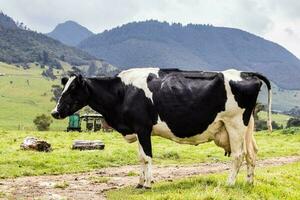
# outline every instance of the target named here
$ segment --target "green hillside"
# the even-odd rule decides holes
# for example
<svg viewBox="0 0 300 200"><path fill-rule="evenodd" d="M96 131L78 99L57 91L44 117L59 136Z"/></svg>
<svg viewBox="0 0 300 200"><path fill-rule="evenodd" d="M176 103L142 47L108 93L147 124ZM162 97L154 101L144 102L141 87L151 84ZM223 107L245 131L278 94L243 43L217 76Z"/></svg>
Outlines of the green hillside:
<svg viewBox="0 0 300 200"><path fill-rule="evenodd" d="M6 74L0 77L0 128L4 129L23 130L33 130L34 128L33 120L35 116L43 113L50 114L50 111L55 107L55 102L51 102L50 100L52 96L51 87L54 84L59 84L60 80L55 80L55 81L47 79L41 76L43 69L33 64L31 65L30 69L25 70L21 68L3 63L0 63L0 74ZM50 128L54 130L65 128L67 122L63 121L58 121L56 119ZM56 76L64 72L63 70L55 70L54 72Z"/></svg>

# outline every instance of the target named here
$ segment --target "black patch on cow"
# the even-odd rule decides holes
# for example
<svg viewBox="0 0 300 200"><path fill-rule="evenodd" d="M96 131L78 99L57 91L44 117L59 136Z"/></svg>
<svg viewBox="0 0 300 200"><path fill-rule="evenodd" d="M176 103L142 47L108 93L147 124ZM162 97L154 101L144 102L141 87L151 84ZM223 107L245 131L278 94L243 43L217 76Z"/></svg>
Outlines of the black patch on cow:
<svg viewBox="0 0 300 200"><path fill-rule="evenodd" d="M255 72L241 72L241 77L244 79L249 80L253 79L253 77L257 78L263 81L266 85L269 91L270 89L271 91L271 84L267 77L266 77L263 75L259 73Z"/></svg>
<svg viewBox="0 0 300 200"><path fill-rule="evenodd" d="M225 104L227 99L223 74L221 73L210 72L206 74L205 72L188 72L175 70L162 70L158 73L160 77L156 77L154 74L150 74L147 80L148 87L153 94L153 99L154 105L162 121L166 122L168 126L176 136L181 138L190 137L205 131L214 120L218 113L225 110Z"/></svg>
<svg viewBox="0 0 300 200"><path fill-rule="evenodd" d="M241 77L244 79L241 81L231 81L229 82L231 89L232 92L236 101L237 101L239 107L244 108L245 110L243 114L243 122L245 126L248 126L249 121L252 113L255 107L260 88L262 84L260 80L258 78L254 77Z"/></svg>
<svg viewBox="0 0 300 200"><path fill-rule="evenodd" d="M144 91L132 85L125 85L118 76L111 78L96 78L87 80L89 89L91 96L88 105L98 112L102 114L106 120L108 124L118 131L124 136L128 134L136 133L146 155L152 157L151 135L152 127L157 121L158 116L154 106L149 98L147 98Z"/></svg>
<svg viewBox="0 0 300 200"><path fill-rule="evenodd" d="M178 74L187 78L194 79L214 79L217 74L218 76L218 73L214 72L195 71L187 71L174 68L170 68L168 69L160 69L158 73L160 78L162 78L166 76L167 75L174 75Z"/></svg>

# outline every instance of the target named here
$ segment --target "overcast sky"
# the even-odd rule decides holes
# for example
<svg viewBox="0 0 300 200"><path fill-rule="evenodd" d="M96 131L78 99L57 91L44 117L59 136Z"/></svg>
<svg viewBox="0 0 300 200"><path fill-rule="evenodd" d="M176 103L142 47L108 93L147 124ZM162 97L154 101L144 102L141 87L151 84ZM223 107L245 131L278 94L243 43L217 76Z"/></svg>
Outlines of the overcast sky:
<svg viewBox="0 0 300 200"><path fill-rule="evenodd" d="M156 19L160 21L187 23L204 24L211 24L215 26L221 26L239 28L258 35L278 43L286 48L300 58L300 0L200 0L0 0L0 9L14 19L25 23L30 29L45 33L50 31L59 23L69 20L73 20L86 27L95 33L121 25L133 21L140 21L148 19Z"/></svg>

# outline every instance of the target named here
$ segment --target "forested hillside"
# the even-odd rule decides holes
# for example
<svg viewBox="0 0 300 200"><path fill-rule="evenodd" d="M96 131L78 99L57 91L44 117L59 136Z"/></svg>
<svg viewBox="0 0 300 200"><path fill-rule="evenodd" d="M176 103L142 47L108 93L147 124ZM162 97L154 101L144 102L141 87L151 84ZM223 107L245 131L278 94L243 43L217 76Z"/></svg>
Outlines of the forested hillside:
<svg viewBox="0 0 300 200"><path fill-rule="evenodd" d="M18 26L13 20L13 19L2 13L0 13L0 61L3 62L16 64L27 67L31 65L29 64L35 62L42 65L46 65L52 68L61 68L61 62L65 62L74 67L83 68L87 71L91 65L93 69L89 71L96 72L90 75L95 75L99 72L106 74L116 70L113 66L106 62L81 50L63 44L56 40L39 33L29 30L23 26Z"/></svg>
<svg viewBox="0 0 300 200"><path fill-rule="evenodd" d="M180 24L169 24L151 20L143 22L133 22L90 37L80 43L78 47L86 51L95 56L99 56L116 66L125 69L132 67L137 67L156 66L164 68L172 68L176 67L184 69L203 70L222 70L230 68L235 68L240 70L261 72L266 75L282 88L293 89L300 89L300 60L282 46L242 30L222 27L216 27L209 25L195 25L191 24L184 26Z"/></svg>

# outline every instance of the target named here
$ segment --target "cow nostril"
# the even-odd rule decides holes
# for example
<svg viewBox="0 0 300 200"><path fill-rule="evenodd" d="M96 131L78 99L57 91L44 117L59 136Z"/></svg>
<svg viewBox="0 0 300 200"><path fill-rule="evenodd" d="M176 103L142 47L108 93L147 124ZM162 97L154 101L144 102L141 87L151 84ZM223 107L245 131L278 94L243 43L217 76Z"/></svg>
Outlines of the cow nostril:
<svg viewBox="0 0 300 200"><path fill-rule="evenodd" d="M54 118L59 119L59 112L57 111L52 111L51 114Z"/></svg>

